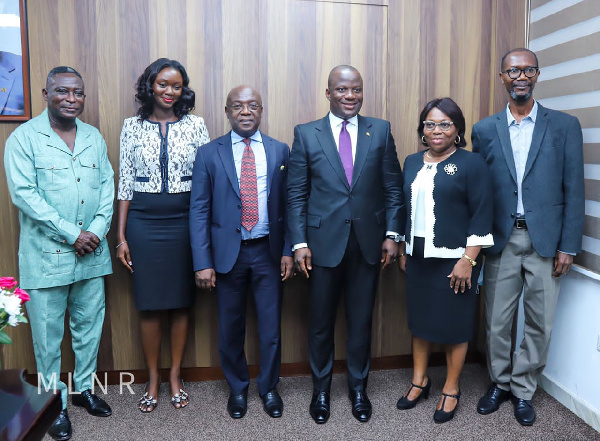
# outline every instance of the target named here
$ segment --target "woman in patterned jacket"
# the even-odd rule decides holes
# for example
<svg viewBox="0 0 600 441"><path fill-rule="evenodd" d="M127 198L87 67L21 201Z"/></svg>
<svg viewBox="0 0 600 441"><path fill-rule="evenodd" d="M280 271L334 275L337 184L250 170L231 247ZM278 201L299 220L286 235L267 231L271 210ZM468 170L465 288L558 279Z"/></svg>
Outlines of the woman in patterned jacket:
<svg viewBox="0 0 600 441"><path fill-rule="evenodd" d="M117 257L133 276L135 304L140 312L142 344L149 375L149 379L144 395L139 401L139 409L145 413L152 412L156 406L160 382L158 364L162 335L161 324L163 312L167 311L170 325L171 365L169 380L172 405L178 409L187 406L189 398L180 375L180 369L188 334L189 312L196 296L188 224L192 172L197 149L210 140L203 118L190 114L195 105L195 93L188 87L189 79L184 67L177 61L161 58L149 65L138 79L136 99L140 105L137 116L125 119L120 139L120 170L118 192L118 234Z"/></svg>

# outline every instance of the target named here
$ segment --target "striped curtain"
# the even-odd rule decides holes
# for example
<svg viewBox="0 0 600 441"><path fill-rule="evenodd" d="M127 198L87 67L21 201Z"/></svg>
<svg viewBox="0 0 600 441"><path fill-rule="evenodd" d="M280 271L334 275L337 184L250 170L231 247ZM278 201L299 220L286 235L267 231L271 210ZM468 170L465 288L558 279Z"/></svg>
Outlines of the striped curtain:
<svg viewBox="0 0 600 441"><path fill-rule="evenodd" d="M574 263L600 274L600 0L531 0L531 7L529 37L529 48L537 54L540 65L540 74L534 95L541 104L549 108L562 111L578 117L583 129L585 172L585 215L583 243L583 251L575 259Z"/></svg>

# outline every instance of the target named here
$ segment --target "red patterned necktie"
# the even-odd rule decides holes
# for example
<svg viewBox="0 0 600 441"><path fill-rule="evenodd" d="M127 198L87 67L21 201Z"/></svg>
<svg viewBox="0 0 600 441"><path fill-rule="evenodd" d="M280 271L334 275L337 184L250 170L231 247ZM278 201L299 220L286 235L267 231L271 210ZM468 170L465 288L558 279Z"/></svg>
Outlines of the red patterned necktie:
<svg viewBox="0 0 600 441"><path fill-rule="evenodd" d="M240 191L242 206L241 225L249 232L257 224L259 219L258 206L257 181L255 159L254 154L250 146L250 139L244 139L245 146L242 159L240 183Z"/></svg>

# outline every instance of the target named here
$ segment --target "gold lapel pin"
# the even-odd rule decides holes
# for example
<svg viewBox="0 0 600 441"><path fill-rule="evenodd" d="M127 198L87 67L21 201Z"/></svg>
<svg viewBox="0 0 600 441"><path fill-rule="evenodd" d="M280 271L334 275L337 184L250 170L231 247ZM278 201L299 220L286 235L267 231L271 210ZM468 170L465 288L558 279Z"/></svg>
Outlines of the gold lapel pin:
<svg viewBox="0 0 600 441"><path fill-rule="evenodd" d="M1 92L6 92L6 89L5 88L1 88L1 90L0 88Z"/></svg>
<svg viewBox="0 0 600 441"><path fill-rule="evenodd" d="M366 132L366 135L369 136L370 136L370 132Z"/></svg>
<svg viewBox="0 0 600 441"><path fill-rule="evenodd" d="M280 171L281 169L282 171L285 169L285 165L281 165L280 167Z"/></svg>

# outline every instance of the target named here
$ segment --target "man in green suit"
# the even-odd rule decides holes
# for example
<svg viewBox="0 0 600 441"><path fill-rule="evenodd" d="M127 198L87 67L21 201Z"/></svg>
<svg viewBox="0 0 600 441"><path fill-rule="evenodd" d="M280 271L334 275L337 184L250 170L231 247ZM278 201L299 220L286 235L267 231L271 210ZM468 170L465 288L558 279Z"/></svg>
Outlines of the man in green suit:
<svg viewBox="0 0 600 441"><path fill-rule="evenodd" d="M113 272L106 238L113 212L114 185L112 168L108 160L106 145L98 130L76 118L84 111L84 84L80 74L70 67L61 66L51 70L42 94L48 108L39 116L18 127L8 138L5 148L5 168L12 201L18 207L20 224L19 263L21 286L29 291L31 299L27 306L40 382L61 390L63 411L48 432L55 440L68 440L71 435L71 425L67 412L67 386L59 381L65 310L69 311L75 364L73 405L81 406L94 416L109 416L112 410L104 401L92 393L93 381L105 310L104 276Z"/></svg>

